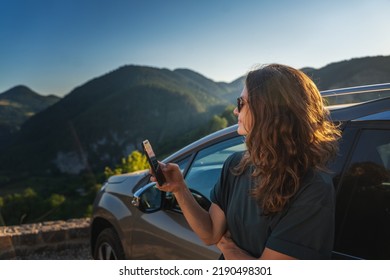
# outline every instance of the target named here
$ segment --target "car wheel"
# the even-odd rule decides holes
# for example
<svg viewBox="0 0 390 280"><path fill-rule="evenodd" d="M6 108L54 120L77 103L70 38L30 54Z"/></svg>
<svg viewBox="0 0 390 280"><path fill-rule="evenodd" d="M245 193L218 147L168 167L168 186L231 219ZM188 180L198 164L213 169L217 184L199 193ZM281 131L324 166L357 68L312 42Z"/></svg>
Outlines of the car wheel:
<svg viewBox="0 0 390 280"><path fill-rule="evenodd" d="M124 251L121 243L119 238L117 234L113 228L106 228L99 234L97 240L96 245L94 249L94 260L121 260L125 259Z"/></svg>

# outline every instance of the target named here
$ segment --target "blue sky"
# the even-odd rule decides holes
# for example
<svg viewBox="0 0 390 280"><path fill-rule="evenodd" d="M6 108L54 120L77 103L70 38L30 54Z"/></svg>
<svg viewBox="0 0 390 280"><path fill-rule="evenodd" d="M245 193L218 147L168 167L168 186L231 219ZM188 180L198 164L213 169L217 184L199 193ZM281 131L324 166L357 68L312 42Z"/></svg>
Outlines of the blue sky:
<svg viewBox="0 0 390 280"><path fill-rule="evenodd" d="M333 62L364 56L390 55L390 0L338 0L318 1L310 0L280 1L242 0L234 1L198 0L41 0L0 0L0 93L22 83L42 95L53 94L62 96L89 80L125 65L144 65L170 69L189 68L215 81L230 82L243 75L257 64L277 62L300 68L308 66L319 68Z"/></svg>

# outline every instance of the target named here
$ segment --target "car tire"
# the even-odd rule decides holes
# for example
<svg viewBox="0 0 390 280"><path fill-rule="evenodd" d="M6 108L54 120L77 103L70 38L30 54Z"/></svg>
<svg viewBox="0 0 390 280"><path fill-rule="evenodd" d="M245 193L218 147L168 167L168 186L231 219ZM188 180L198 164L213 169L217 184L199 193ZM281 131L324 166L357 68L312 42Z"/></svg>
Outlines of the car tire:
<svg viewBox="0 0 390 280"><path fill-rule="evenodd" d="M97 241L94 250L94 260L124 260L125 256L123 248L118 235L113 228L105 228L98 236Z"/></svg>

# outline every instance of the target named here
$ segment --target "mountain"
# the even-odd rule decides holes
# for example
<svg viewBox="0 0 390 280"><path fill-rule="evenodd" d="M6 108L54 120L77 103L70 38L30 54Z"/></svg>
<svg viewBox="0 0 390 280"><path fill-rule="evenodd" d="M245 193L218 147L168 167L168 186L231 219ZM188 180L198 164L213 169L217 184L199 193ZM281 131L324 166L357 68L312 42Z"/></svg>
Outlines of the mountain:
<svg viewBox="0 0 390 280"><path fill-rule="evenodd" d="M8 138L10 134L19 130L22 123L35 114L38 113L57 102L60 98L53 95L47 96L42 96L25 86L17 86L0 94L0 144L3 144L6 138Z"/></svg>
<svg viewBox="0 0 390 280"><path fill-rule="evenodd" d="M325 67L319 69L309 68L303 68L302 70L314 80L320 90L324 90L371 84L382 83L386 83L390 82L390 56L376 56L374 57L370 57L356 58L326 65Z"/></svg>
<svg viewBox="0 0 390 280"><path fill-rule="evenodd" d="M222 82L215 82L212 80L206 78L200 74L188 69L177 69L173 71L184 76L194 88L201 88L205 91L212 92L212 93L222 97L226 100L231 103L235 103L236 98L239 96L242 90L244 82L244 77L239 78L230 83Z"/></svg>
<svg viewBox="0 0 390 280"><path fill-rule="evenodd" d="M40 113L33 116L22 125L21 130L5 150L1 161L6 164L0 168L30 172L56 172L76 174L84 170L95 172L102 172L105 166L111 166L136 148L140 149L140 144L143 139L149 139L159 153L171 152L161 147L172 147L173 143L195 129L206 124L213 115L221 112L230 103L229 98L237 87L237 82L230 87L228 83L216 83L195 72L185 69L170 70L138 66L125 66L94 79L75 89L59 101ZM235 96L240 94L235 92Z"/></svg>

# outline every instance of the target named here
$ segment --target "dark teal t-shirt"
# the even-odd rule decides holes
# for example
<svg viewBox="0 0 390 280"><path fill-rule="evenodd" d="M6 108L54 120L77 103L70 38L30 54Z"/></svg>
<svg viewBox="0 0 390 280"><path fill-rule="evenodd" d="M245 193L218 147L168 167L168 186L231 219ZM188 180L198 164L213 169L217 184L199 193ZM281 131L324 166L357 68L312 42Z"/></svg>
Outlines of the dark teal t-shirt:
<svg viewBox="0 0 390 280"><path fill-rule="evenodd" d="M210 194L212 202L217 204L224 212L226 217L228 230L230 231L233 241L241 248L256 258L260 257L265 247L299 259L330 259L333 246L334 234L334 221L335 201L333 184L329 175L317 171L308 173L303 179L300 189L290 202L287 208L272 217L266 217L262 215L262 211L254 199L249 193L252 186L251 178L249 169L239 176L233 175L231 171L241 160L243 152L233 154L227 159L222 170L220 178Z"/></svg>

